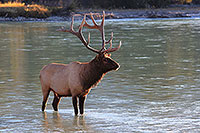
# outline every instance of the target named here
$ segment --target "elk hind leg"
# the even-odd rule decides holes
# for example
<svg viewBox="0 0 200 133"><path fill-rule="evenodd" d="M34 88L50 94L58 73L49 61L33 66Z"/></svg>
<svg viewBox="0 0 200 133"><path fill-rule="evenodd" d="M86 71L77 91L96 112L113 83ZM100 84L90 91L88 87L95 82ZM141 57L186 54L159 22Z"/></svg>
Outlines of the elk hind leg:
<svg viewBox="0 0 200 133"><path fill-rule="evenodd" d="M44 111L46 106L46 102L47 102L50 91L49 87L48 89L46 89L42 88L43 96L42 109L42 111Z"/></svg>
<svg viewBox="0 0 200 133"><path fill-rule="evenodd" d="M58 111L58 105L60 101L61 98L55 93L54 94L54 99L52 104L54 111Z"/></svg>

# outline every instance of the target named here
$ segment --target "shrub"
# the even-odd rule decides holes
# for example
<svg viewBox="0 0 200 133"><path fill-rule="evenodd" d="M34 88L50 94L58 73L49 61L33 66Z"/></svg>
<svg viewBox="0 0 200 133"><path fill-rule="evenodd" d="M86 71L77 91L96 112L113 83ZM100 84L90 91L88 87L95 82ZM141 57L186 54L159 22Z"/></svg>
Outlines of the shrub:
<svg viewBox="0 0 200 133"><path fill-rule="evenodd" d="M23 3L11 2L7 2L9 3L3 3L5 4L0 3L0 16L3 17L10 17L14 18L19 16L24 17L41 18L45 18L50 16L50 13L48 9L42 6L34 4L32 5L27 5L27 6Z"/></svg>
<svg viewBox="0 0 200 133"><path fill-rule="evenodd" d="M1 7L0 10L0 16L3 17L10 17L14 18L19 16L23 16L25 13L24 7L16 7L18 8L14 7Z"/></svg>
<svg viewBox="0 0 200 133"><path fill-rule="evenodd" d="M0 2L0 8L3 7L24 7L26 5L23 3L15 2L11 2L3 3Z"/></svg>
<svg viewBox="0 0 200 133"><path fill-rule="evenodd" d="M29 5L25 7L25 12L26 10L25 17L40 18L46 18L50 16L50 13L48 9L42 6L36 4L32 5Z"/></svg>

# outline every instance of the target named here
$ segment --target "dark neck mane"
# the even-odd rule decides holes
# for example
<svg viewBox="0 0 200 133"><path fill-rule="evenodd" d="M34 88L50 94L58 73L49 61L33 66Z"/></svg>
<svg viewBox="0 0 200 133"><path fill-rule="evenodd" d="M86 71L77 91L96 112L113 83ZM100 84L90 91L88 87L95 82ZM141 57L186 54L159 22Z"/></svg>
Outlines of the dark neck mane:
<svg viewBox="0 0 200 133"><path fill-rule="evenodd" d="M80 74L80 79L82 83L83 87L83 89L90 89L90 88L95 86L99 83L102 78L103 78L104 74L101 69L102 68L99 68L98 64L96 64L95 60L92 60L92 61L88 63L82 64L82 70Z"/></svg>

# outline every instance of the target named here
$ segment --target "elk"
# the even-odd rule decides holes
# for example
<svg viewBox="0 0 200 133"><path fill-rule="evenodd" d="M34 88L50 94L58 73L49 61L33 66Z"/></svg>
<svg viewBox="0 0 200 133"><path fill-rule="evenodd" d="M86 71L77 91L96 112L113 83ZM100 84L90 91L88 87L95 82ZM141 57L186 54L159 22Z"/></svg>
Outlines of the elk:
<svg viewBox="0 0 200 133"><path fill-rule="evenodd" d="M116 70L120 67L118 63L114 61L109 53L116 51L121 47L121 40L117 48L112 48L113 33L112 32L111 37L107 42L105 39L104 30L105 12L103 12L103 16L101 24L97 24L94 18L92 13L90 13L91 19L94 25L91 25L86 22L86 13L79 27L78 31L73 30L74 19L74 15L72 18L71 27L68 31L66 28L61 28L59 31L71 33L79 38L86 48L98 54L89 62L82 63L80 62L72 62L68 64L64 64L52 63L44 66L40 72L40 80L42 88L43 98L42 107L42 111L45 111L46 104L50 91L54 91L54 98L52 104L54 111L58 111L58 105L60 101L61 97L72 97L72 101L75 115L79 114L78 113L78 108L77 101L79 98L79 106L80 114L84 114L84 102L88 93L90 92L91 88L97 85L106 73L112 70ZM88 34L88 41L86 41L82 33L82 27L86 27L89 29L96 29L100 31L102 40L102 49L98 50L89 46L90 40L90 34ZM110 46L107 50L105 47L106 44L110 44Z"/></svg>

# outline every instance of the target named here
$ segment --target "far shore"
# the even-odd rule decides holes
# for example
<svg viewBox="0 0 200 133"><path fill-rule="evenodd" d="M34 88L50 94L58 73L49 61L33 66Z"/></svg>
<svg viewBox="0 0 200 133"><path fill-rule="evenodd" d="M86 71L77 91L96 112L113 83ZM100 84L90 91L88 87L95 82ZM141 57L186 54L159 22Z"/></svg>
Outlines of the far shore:
<svg viewBox="0 0 200 133"><path fill-rule="evenodd" d="M117 19L136 18L181 18L186 17L191 18L196 17L200 17L200 7L178 7L180 8L174 7L176 8L153 9L131 9L123 10L119 9L115 10L105 10L107 19ZM80 14L76 16L84 16L82 15L89 12L102 13L102 10L95 10L89 9L91 10L80 10L75 12L71 12L70 15L62 16L52 16L45 18L33 18L17 17L13 18L5 17L0 17L0 22L5 21L21 22L26 21L65 21L69 21L71 20L71 16L75 14Z"/></svg>

